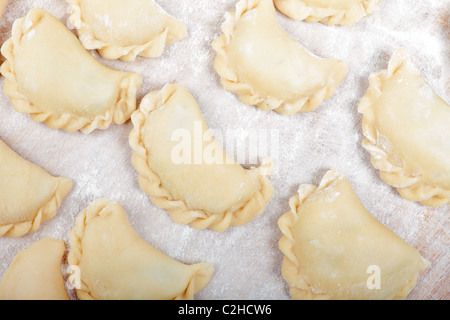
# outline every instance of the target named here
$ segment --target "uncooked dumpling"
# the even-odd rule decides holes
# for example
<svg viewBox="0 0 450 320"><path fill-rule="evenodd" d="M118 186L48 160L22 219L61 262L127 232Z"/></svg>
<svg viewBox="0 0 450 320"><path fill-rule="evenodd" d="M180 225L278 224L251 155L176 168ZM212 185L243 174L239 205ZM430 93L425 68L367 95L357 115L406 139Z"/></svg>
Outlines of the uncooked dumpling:
<svg viewBox="0 0 450 320"><path fill-rule="evenodd" d="M195 100L185 88L174 84L168 84L162 90L149 93L142 101L139 109L132 116L134 128L130 136L130 144L133 149L133 163L139 174L139 182L142 189L150 195L154 204L167 210L174 221L181 224L188 224L197 229L210 228L217 231L223 231L230 227L244 224L263 212L266 205L273 195L273 188L267 177L271 172L272 167L270 159L265 161L261 167L247 170L226 155L220 145L212 136L202 116Z"/></svg>
<svg viewBox="0 0 450 320"><path fill-rule="evenodd" d="M379 4L380 0L274 0L275 6L282 12L288 16L296 20L305 20L311 22L321 22L328 25L340 25L349 26L357 22L362 18L375 12Z"/></svg>
<svg viewBox="0 0 450 320"><path fill-rule="evenodd" d="M0 300L69 300L65 287L61 267L61 262L65 249L65 245L64 241L47 238L45 238L19 253L14 259L11 265L2 278L0 282Z"/></svg>
<svg viewBox="0 0 450 320"><path fill-rule="evenodd" d="M152 0L66 0L72 7L70 21L78 30L79 39L87 49L97 49L102 57L109 59L120 59L126 61L134 61L137 55L145 57L160 57L166 44L175 42L185 37L186 33L186 28L184 24L168 14L156 3Z"/></svg>
<svg viewBox="0 0 450 320"><path fill-rule="evenodd" d="M69 264L73 267L79 267L81 279L81 284L77 292L78 297L83 300L151 300L192 299L195 293L204 288L209 282L214 271L213 265L206 263L200 263L192 265L186 265L170 258L154 248L137 235L128 221L122 208L119 204L101 198L93 203L77 217L76 224L70 235L70 243L71 247L68 258Z"/></svg>
<svg viewBox="0 0 450 320"><path fill-rule="evenodd" d="M222 26L223 34L214 41L212 45L217 54L215 68L221 78L223 86L227 89L237 94L243 102L249 105L256 105L264 110L274 110L280 113L289 115L299 112L308 112L314 110L326 99L330 98L334 93L337 87L347 74L347 65L339 60L320 58L310 53L283 30L276 20L276 12L271 0L240 0L236 6L236 12L226 14L225 21Z"/></svg>
<svg viewBox="0 0 450 320"><path fill-rule="evenodd" d="M370 78L370 87L359 105L359 110L363 115L363 131L366 138L363 145L371 154L372 164L379 170L384 181L397 189L404 198L413 201L418 201L425 205L434 207L446 205L450 202L450 106L436 94L433 90L424 80L412 63L404 49L397 50L391 59L388 69L374 74Z"/></svg>
<svg viewBox="0 0 450 320"><path fill-rule="evenodd" d="M380 223L365 209L347 180L336 171L328 171L319 186L309 185L300 186L298 194L290 199L290 211L281 217L278 224L283 233L279 246L285 256L282 266L282 274L289 284L292 297L296 299L326 299L339 300L356 299L360 300L375 299L404 299L415 285L420 271L428 267L429 263L422 258L417 251Z"/></svg>
<svg viewBox="0 0 450 320"><path fill-rule="evenodd" d="M28 232L32 232L37 230L42 222L53 218L62 201L72 188L73 182L67 178L54 177L39 167L29 162L18 155L0 140L0 236L16 237L20 237Z"/></svg>
<svg viewBox="0 0 450 320"><path fill-rule="evenodd" d="M47 123L51 128L72 131L81 130L88 133L96 129L107 129L111 123L121 124L128 120L131 114L136 108L136 93L142 80L139 74L113 70L101 64L83 47L75 36L57 19L48 13L40 9L33 9L23 18L17 20L14 24L11 37L2 47L2 53L7 59L1 67L1 72L5 76L4 93L11 99L13 107L21 113L29 113L33 120Z"/></svg>

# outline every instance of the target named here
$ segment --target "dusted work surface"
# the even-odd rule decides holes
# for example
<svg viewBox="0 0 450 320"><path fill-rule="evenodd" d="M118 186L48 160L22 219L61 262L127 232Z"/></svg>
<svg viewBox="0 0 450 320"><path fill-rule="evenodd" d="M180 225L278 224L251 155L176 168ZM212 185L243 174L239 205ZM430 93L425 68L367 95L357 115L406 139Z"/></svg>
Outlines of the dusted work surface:
<svg viewBox="0 0 450 320"><path fill-rule="evenodd" d="M244 105L237 96L224 89L213 67L215 56L210 43L219 35L224 13L235 9L236 0L163 0L157 1L164 9L187 25L188 35L184 40L169 46L160 59L139 58L133 63L100 59L93 53L101 62L113 68L141 73L145 81L138 94L139 101L149 91L161 89L166 83L175 82L187 87L198 102L208 125L218 135L232 137L238 149L252 147L252 133L268 134L275 143L267 150L258 150L259 161L268 155L273 157L275 168L271 179L275 193L264 213L244 226L231 228L222 233L175 224L164 210L155 207L138 185L137 174L131 163L132 151L128 143L128 136L132 128L131 122L87 135L53 130L46 126L32 121L29 116L17 113L6 96L0 91L0 138L22 156L56 176L70 177L76 183L54 219L42 224L38 231L18 239L0 238L0 277L4 273L18 252L46 236L67 241L77 214L98 198L108 198L122 204L135 231L153 246L176 260L189 264L205 261L214 264L216 271L209 285L196 295L197 299L290 299L288 285L281 275L282 252L277 248L281 233L277 225L278 218L289 210L288 201L302 183L317 184L328 169L336 169L348 178L365 207L381 222L418 250L433 265L421 275L408 299L450 299L449 222L450 206L431 208L405 200L392 188L382 181L376 169L371 165L369 155L362 147L361 115L356 111L359 101L369 86L368 78L370 74L386 68L391 54L399 47L405 47L424 78L445 101L450 102L450 5L447 1L431 0L416 1L402 0L383 0L375 13L351 27L334 27L292 20L277 12L278 21L288 33L313 53L323 57L340 59L349 64L349 74L332 98L310 113L285 116ZM12 23L35 7L43 8L66 23L70 6L60 0L14 0L9 3L0 24L0 43L9 38Z"/></svg>

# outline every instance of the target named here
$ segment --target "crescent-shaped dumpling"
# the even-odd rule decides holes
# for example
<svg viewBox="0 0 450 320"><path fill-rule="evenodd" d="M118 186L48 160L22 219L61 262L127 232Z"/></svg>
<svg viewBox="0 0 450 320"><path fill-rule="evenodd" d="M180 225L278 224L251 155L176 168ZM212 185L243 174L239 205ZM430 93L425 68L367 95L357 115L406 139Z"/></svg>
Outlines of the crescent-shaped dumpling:
<svg viewBox="0 0 450 320"><path fill-rule="evenodd" d="M348 180L335 171L328 171L319 186L309 185L300 186L298 194L290 199L290 211L282 216L278 223L283 235L278 246L285 255L282 265L282 274L289 284L291 294L294 299L329 299L333 300L404 299L415 285L420 271L428 267L429 263L422 258L416 250L375 219L364 207L353 190Z"/></svg>
<svg viewBox="0 0 450 320"><path fill-rule="evenodd" d="M193 299L195 293L204 288L209 282L215 269L210 263L200 263L192 265L185 265L165 255L146 242L136 234L126 217L125 213L119 204L103 199L94 202L77 217L76 224L70 235L70 251L68 257L68 261L71 266L79 268L81 277L80 286L77 290L78 297L83 300L156 300Z"/></svg>
<svg viewBox="0 0 450 320"><path fill-rule="evenodd" d="M26 17L18 19L13 25L12 38L6 41L2 48L2 53L6 59L1 68L1 72L6 77L3 91L11 100L13 106L18 112L29 113L32 119L39 122L44 122L52 128L73 131L81 130L87 134L96 129L107 129L111 123L121 124L128 120L131 114L136 108L136 93L142 81L141 76L135 73L124 72L111 69L101 64L82 46L78 40L58 19L41 9L32 9Z"/></svg>
<svg viewBox="0 0 450 320"><path fill-rule="evenodd" d="M65 241L45 238L19 253L14 259L11 265L2 278L0 282L0 300L69 300L65 287L61 267L61 261L63 257L65 249Z"/></svg>
<svg viewBox="0 0 450 320"><path fill-rule="evenodd" d="M354 24L367 15L373 14L376 10L380 1L381 0L274 0L275 6L283 13L295 20L305 20L311 22L320 22L329 25L340 25L349 26Z"/></svg>
<svg viewBox="0 0 450 320"><path fill-rule="evenodd" d="M243 102L249 105L256 105L264 110L274 110L280 113L289 115L299 112L308 112L314 110L326 99L330 98L334 93L337 87L347 74L347 65L339 60L331 59L324 59L313 55L287 34L277 22L275 9L272 0L240 0L236 6L236 12L226 14L225 21L222 27L223 33L211 44L217 53L215 67L225 88L237 94Z"/></svg>
<svg viewBox="0 0 450 320"><path fill-rule="evenodd" d="M388 69L374 74L370 78L370 87L360 103L359 110L363 115L362 127L366 139L362 144L371 155L372 164L379 170L384 181L397 189L404 198L413 201L418 201L425 205L435 207L450 204L450 106L436 94L433 90L424 80L419 72L412 63L405 49L396 51L390 61Z"/></svg>
<svg viewBox="0 0 450 320"><path fill-rule="evenodd" d="M142 189L150 195L154 204L167 210L174 221L181 224L188 224L197 229L209 228L218 231L223 231L230 227L244 224L263 212L266 205L273 195L273 188L267 177L271 173L272 165L270 160L265 161L260 168L245 169L226 155L221 147L212 136L202 116L195 100L185 88L174 84L168 84L162 90L149 93L142 101L139 109L132 116L134 128L130 136L130 144L134 152L133 163L139 174L139 182Z"/></svg>
<svg viewBox="0 0 450 320"><path fill-rule="evenodd" d="M0 236L16 237L20 237L29 232L33 232L37 230L41 223L54 217L62 201L73 187L73 183L69 178L54 177L39 167L29 162L21 157L0 140Z"/></svg>
<svg viewBox="0 0 450 320"><path fill-rule="evenodd" d="M160 57L166 45L175 42L184 38L186 34L186 25L169 15L156 3L152 0L66 0L72 7L70 22L77 28L79 39L87 49L97 49L102 57L109 59L120 59L126 61L134 61L136 56L151 57Z"/></svg>

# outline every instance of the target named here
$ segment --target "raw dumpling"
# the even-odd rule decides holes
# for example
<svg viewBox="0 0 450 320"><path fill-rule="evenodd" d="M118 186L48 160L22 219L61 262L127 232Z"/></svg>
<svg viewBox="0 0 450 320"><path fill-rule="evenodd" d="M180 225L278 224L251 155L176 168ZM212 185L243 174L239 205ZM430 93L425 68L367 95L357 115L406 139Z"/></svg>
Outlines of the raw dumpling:
<svg viewBox="0 0 450 320"><path fill-rule="evenodd" d="M184 24L168 14L157 4L152 0L66 0L72 7L70 21L78 30L79 39L87 49L97 49L102 57L109 59L120 59L126 61L134 61L136 56L151 57L160 57L166 45L182 39L186 36L186 28Z"/></svg>
<svg viewBox="0 0 450 320"><path fill-rule="evenodd" d="M192 299L194 294L204 288L209 282L214 271L213 265L206 263L202 263L191 265L186 265L172 259L154 248L137 235L128 221L122 207L118 204L108 200L100 199L91 204L88 208L79 214L75 226L70 235L70 249L68 261L71 266L80 268L81 286L77 291L78 297L83 300L151 300Z"/></svg>
<svg viewBox="0 0 450 320"><path fill-rule="evenodd" d="M62 201L72 188L74 183L69 179L65 178L54 177L49 174L39 167L29 162L18 155L0 140L0 236L16 237L20 237L29 232L33 232L37 230L42 222L53 218Z"/></svg>
<svg viewBox="0 0 450 320"><path fill-rule="evenodd" d="M340 25L349 26L357 22L362 18L375 12L379 4L380 0L274 0L275 6L282 12L293 19L298 20L305 20L311 22L321 22L327 25Z"/></svg>
<svg viewBox="0 0 450 320"><path fill-rule="evenodd" d="M195 100L185 88L174 84L168 84L162 90L149 93L142 101L139 109L132 116L134 128L130 136L130 145L134 151L133 163L139 174L139 182L142 189L150 195L154 204L167 210L174 221L181 224L188 224L197 229L209 228L218 231L223 231L230 227L244 224L263 212L266 205L273 195L273 188L267 177L271 172L272 167L271 160L266 160L261 167L246 170L225 154L221 147L212 136L202 116ZM205 139L211 142L204 143ZM180 153L184 156L179 158Z"/></svg>
<svg viewBox="0 0 450 320"><path fill-rule="evenodd" d="M140 75L133 73L117 71L100 64L89 52L84 49L76 37L57 19L48 13L40 9L33 9L23 18L17 20L14 24L11 37L2 47L2 53L6 59L0 70L5 77L4 92L11 100L14 108L21 113L29 113L33 120L47 123L51 128L72 131L81 130L87 134L96 129L107 129L111 123L121 124L128 120L131 114L136 108L136 93L142 80Z"/></svg>
<svg viewBox="0 0 450 320"><path fill-rule="evenodd" d="M69 300L65 287L61 267L61 262L65 249L65 245L64 241L46 238L22 251L16 256L11 265L4 275L0 282L0 300Z"/></svg>
<svg viewBox="0 0 450 320"><path fill-rule="evenodd" d="M424 80L412 63L404 49L397 50L391 59L388 69L374 74L370 78L370 87L359 105L359 110L363 115L363 131L366 138L363 145L370 153L372 157L372 164L379 170L384 181L397 189L404 198L413 201L418 201L425 205L434 207L446 205L450 202L450 106L438 96Z"/></svg>
<svg viewBox="0 0 450 320"><path fill-rule="evenodd" d="M290 285L291 294L294 299L357 299L361 300L376 299L404 299L415 285L420 271L428 267L429 263L422 258L417 251L380 223L364 208L348 181L336 171L328 171L319 186L307 185L300 186L298 194L290 199L290 211L281 217L278 224L283 233L279 246L285 256L282 266L282 274Z"/></svg>
<svg viewBox="0 0 450 320"><path fill-rule="evenodd" d="M225 21L222 26L223 34L214 41L212 45L217 54L215 68L221 78L222 83L225 88L237 94L243 102L249 105L256 105L264 110L274 110L282 114L290 115L299 112L308 112L314 110L326 99L330 98L334 93L336 88L346 75L348 70L346 64L338 60L320 58L310 53L286 33L277 22L275 9L271 0L242 0L236 4L236 12L226 14Z"/></svg>

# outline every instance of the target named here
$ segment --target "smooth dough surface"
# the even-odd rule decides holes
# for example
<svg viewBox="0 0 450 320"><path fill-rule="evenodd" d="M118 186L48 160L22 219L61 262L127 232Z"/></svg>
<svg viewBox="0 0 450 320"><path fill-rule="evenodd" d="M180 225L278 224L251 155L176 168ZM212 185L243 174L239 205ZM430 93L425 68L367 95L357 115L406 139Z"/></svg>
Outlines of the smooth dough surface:
<svg viewBox="0 0 450 320"><path fill-rule="evenodd" d="M158 57L162 55L165 45L183 39L186 35L186 25L169 15L156 3L152 0L66 0L72 7L70 21L77 29L80 40L87 49L97 49L104 58L111 59L120 59L126 61L134 61L136 56L151 57Z"/></svg>
<svg viewBox="0 0 450 320"><path fill-rule="evenodd" d="M419 72L412 63L405 49L400 49L395 52L390 61L388 69L374 74L370 78L370 87L360 103L359 110L363 115L363 131L366 139L362 145L371 153L373 165L379 170L384 181L396 188L404 198L414 201L418 201L428 206L442 206L450 203L450 106L436 94L433 90L424 80Z"/></svg>
<svg viewBox="0 0 450 320"><path fill-rule="evenodd" d="M58 19L41 9L32 9L26 17L18 19L13 25L12 36L2 47L2 53L7 59L1 67L1 72L5 77L4 92L11 100L14 108L21 113L29 113L33 120L47 123L51 128L72 131L82 130L87 133L97 129L107 129L111 123L121 124L128 120L131 114L136 108L136 93L142 81L141 76L135 73L124 72L111 69L101 64L82 46L78 40Z"/></svg>
<svg viewBox="0 0 450 320"><path fill-rule="evenodd" d="M14 259L11 265L2 278L0 282L0 300L69 300L65 287L61 267L61 262L65 249L65 245L64 241L47 238L45 238L19 253Z"/></svg>
<svg viewBox="0 0 450 320"><path fill-rule="evenodd" d="M295 20L305 20L311 22L320 22L329 25L339 25L350 26L357 22L364 17L375 12L381 0L274 0L275 6L283 13Z"/></svg>
<svg viewBox="0 0 450 320"><path fill-rule="evenodd" d="M76 224L70 235L70 250L68 258L69 264L80 268L81 282L81 288L76 290L78 297L83 300L142 300L193 299L195 293L204 288L209 282L215 269L210 263L200 263L192 265L185 265L165 255L146 242L136 234L126 217L125 213L119 204L103 199L94 202L77 217Z"/></svg>
<svg viewBox="0 0 450 320"><path fill-rule="evenodd" d="M266 159L260 167L247 170L227 156L211 134L192 95L183 87L173 84L168 84L161 90L150 93L143 100L138 111L133 114L132 119L134 128L130 136L130 144L133 149L133 163L139 174L139 182L142 189L150 195L154 204L167 210L174 221L181 224L188 224L199 229L210 228L217 231L223 231L229 227L244 224L263 212L266 205L273 195L273 188L267 177L271 172L271 161ZM185 160L179 161L175 158L179 153L176 148L186 141L186 153L191 153ZM205 137L209 139L208 143L200 141ZM178 140L182 135L184 140ZM209 155L213 155L209 160Z"/></svg>
<svg viewBox="0 0 450 320"><path fill-rule="evenodd" d="M73 182L67 178L54 177L39 167L29 162L21 157L0 140L0 236L17 237L22 237L25 233L36 231L42 222L53 218L62 201L72 188Z"/></svg>
<svg viewBox="0 0 450 320"><path fill-rule="evenodd" d="M277 22L275 9L271 0L240 0L236 6L236 12L226 14L224 23L222 27L223 34L216 39L212 45L217 54L215 64L215 68L221 78L223 86L227 89L237 94L243 102L249 105L256 105L264 110L274 110L280 113L289 115L299 112L308 112L314 110L325 100L331 97L339 84L347 74L347 64L335 59L323 59L312 54L287 34Z"/></svg>
<svg viewBox="0 0 450 320"><path fill-rule="evenodd" d="M290 199L291 210L280 218L278 224L283 233L280 243L280 249L285 255L282 266L282 274L289 283L292 297L296 299L330 299L334 300L349 299L367 300L372 299L404 299L415 285L420 271L428 267L429 263L422 258L417 251L380 223L365 209L347 180L336 171L328 171L319 186L309 185L300 186L298 194ZM379 267L380 288L369 289L368 283L372 285L373 266Z"/></svg>

